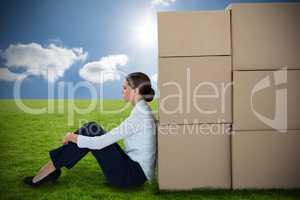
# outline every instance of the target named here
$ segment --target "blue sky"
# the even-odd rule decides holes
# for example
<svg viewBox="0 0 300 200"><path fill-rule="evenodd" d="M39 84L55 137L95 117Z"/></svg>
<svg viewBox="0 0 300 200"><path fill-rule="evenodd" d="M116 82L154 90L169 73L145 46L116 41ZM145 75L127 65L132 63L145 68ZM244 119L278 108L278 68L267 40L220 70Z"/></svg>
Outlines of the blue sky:
<svg viewBox="0 0 300 200"><path fill-rule="evenodd" d="M103 93L99 93L106 99L121 98L121 87L125 74L135 71L141 71L146 73L152 78L155 85L155 75L157 71L157 46L156 13L160 11L216 10L223 9L229 4L235 2L296 2L294 1L240 1L218 0L89 0L82 1L68 0L61 1L57 0L34 1L30 0L23 1L13 0L0 1L0 56L0 98L14 98L13 93L16 82L20 82L21 89L20 98L48 98L48 91L49 83L53 88L54 98L91 98L88 88L82 87L77 83L84 82L95 88L103 87ZM66 86L60 86L64 83L72 88L77 87L75 95L70 96ZM95 71L105 71L101 80L95 76ZM63 97L58 94L58 87L63 88Z"/></svg>

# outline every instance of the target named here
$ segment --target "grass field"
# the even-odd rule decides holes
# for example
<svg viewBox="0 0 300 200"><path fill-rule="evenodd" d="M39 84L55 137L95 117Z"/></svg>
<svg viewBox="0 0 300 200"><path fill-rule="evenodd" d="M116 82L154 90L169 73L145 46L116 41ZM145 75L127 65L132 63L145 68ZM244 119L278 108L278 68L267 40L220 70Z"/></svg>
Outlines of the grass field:
<svg viewBox="0 0 300 200"><path fill-rule="evenodd" d="M116 100L107 100L100 104L91 112L87 114L82 114L74 113L74 125L68 125L67 105L73 105L68 101L53 101L54 105L54 112L36 115L25 113L18 108L13 100L0 100L0 196L0 200L7 199L97 199L128 199L132 200L137 199L207 199L271 199L300 199L300 190L242 190L238 191L216 190L205 189L188 192L159 192L156 180L152 184L148 183L141 187L127 190L109 187L105 182L103 174L94 158L89 154L71 170L63 169L63 173L56 185L47 184L37 188L31 188L23 185L22 180L25 176L32 175L49 159L48 155L48 151L59 146L65 133L77 129L82 122L91 121L96 121L108 130L112 128L112 124L119 124L129 113L132 108L128 108L121 113L113 114L108 114L101 112L100 107L103 105L104 110L116 110L124 105L122 101ZM31 107L39 108L47 106L47 100L26 100L25 104ZM76 106L84 108L89 104L89 100L75 100ZM64 105L64 112L60 113L57 108L60 102ZM156 110L156 102L151 104L153 110Z"/></svg>

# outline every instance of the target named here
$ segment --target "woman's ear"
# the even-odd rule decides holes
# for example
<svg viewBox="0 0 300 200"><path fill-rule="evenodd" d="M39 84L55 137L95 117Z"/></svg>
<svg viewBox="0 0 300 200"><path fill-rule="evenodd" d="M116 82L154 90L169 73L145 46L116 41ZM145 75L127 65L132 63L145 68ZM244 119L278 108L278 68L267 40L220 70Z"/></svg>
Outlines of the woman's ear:
<svg viewBox="0 0 300 200"><path fill-rule="evenodd" d="M135 95L138 95L139 94L139 90L140 89L136 88L134 90Z"/></svg>

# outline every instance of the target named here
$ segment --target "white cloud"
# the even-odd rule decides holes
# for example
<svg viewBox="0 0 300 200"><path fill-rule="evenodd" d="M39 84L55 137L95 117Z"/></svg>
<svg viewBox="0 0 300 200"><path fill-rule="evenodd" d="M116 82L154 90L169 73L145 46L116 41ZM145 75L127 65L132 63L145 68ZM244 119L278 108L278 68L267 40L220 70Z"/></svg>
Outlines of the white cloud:
<svg viewBox="0 0 300 200"><path fill-rule="evenodd" d="M6 50L2 52L1 56L6 60L5 66L9 68L13 67L16 68L23 68L26 70L24 74L31 75L39 75L51 82L55 82L58 78L63 77L65 71L72 65L77 61L84 61L87 57L87 53L81 48L74 48L70 49L58 46L54 44L50 44L46 47L42 47L40 44L34 43L27 44L22 44L10 45Z"/></svg>
<svg viewBox="0 0 300 200"><path fill-rule="evenodd" d="M119 80L121 76L122 71L119 68L119 66L123 67L127 64L128 60L128 59L127 55L121 54L119 55L111 55L104 57L103 57L98 61L90 62L86 64L80 69L79 74L82 78L88 81L95 83L103 83L107 81Z"/></svg>
<svg viewBox="0 0 300 200"><path fill-rule="evenodd" d="M156 6L161 5L168 6L172 3L175 3L177 1L175 0L152 0L151 4L153 5L151 6Z"/></svg>
<svg viewBox="0 0 300 200"><path fill-rule="evenodd" d="M9 81L14 81L25 78L27 76L24 74L14 73L8 70L8 68L0 68L0 80Z"/></svg>

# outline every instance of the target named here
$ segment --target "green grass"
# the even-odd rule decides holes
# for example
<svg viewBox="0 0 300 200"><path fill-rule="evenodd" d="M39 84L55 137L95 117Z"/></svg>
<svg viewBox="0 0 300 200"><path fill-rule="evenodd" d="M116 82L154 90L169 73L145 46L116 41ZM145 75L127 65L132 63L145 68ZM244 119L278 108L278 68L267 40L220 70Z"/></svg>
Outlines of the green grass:
<svg viewBox="0 0 300 200"><path fill-rule="evenodd" d="M119 124L129 113L132 108L128 108L121 113L113 114L107 114L101 113L100 104L91 112L87 114L74 114L74 124L68 126L68 121L66 109L70 101L63 101L65 112L59 113L57 107L60 101L54 101L55 105L55 113L34 115L25 113L18 108L13 100L0 100L0 200L7 199L131 199L205 199L273 199L300 199L300 190L242 190L238 191L222 190L213 190L205 189L188 192L159 192L156 179L152 184L148 183L138 188L125 190L111 187L106 184L103 174L95 159L89 154L71 170L63 169L63 173L56 185L46 184L38 188L31 188L23 185L22 180L25 176L32 175L49 159L48 155L48 151L61 145L62 139L66 132L76 130L83 122L90 121L96 121L109 131L112 127L112 124ZM107 100L102 103L105 110L116 110L124 105L122 101L114 100ZM27 106L39 108L47 106L47 100L25 100ZM84 108L88 105L89 101L85 100L75 100L76 106ZM156 102L151 104L153 110L156 110Z"/></svg>

